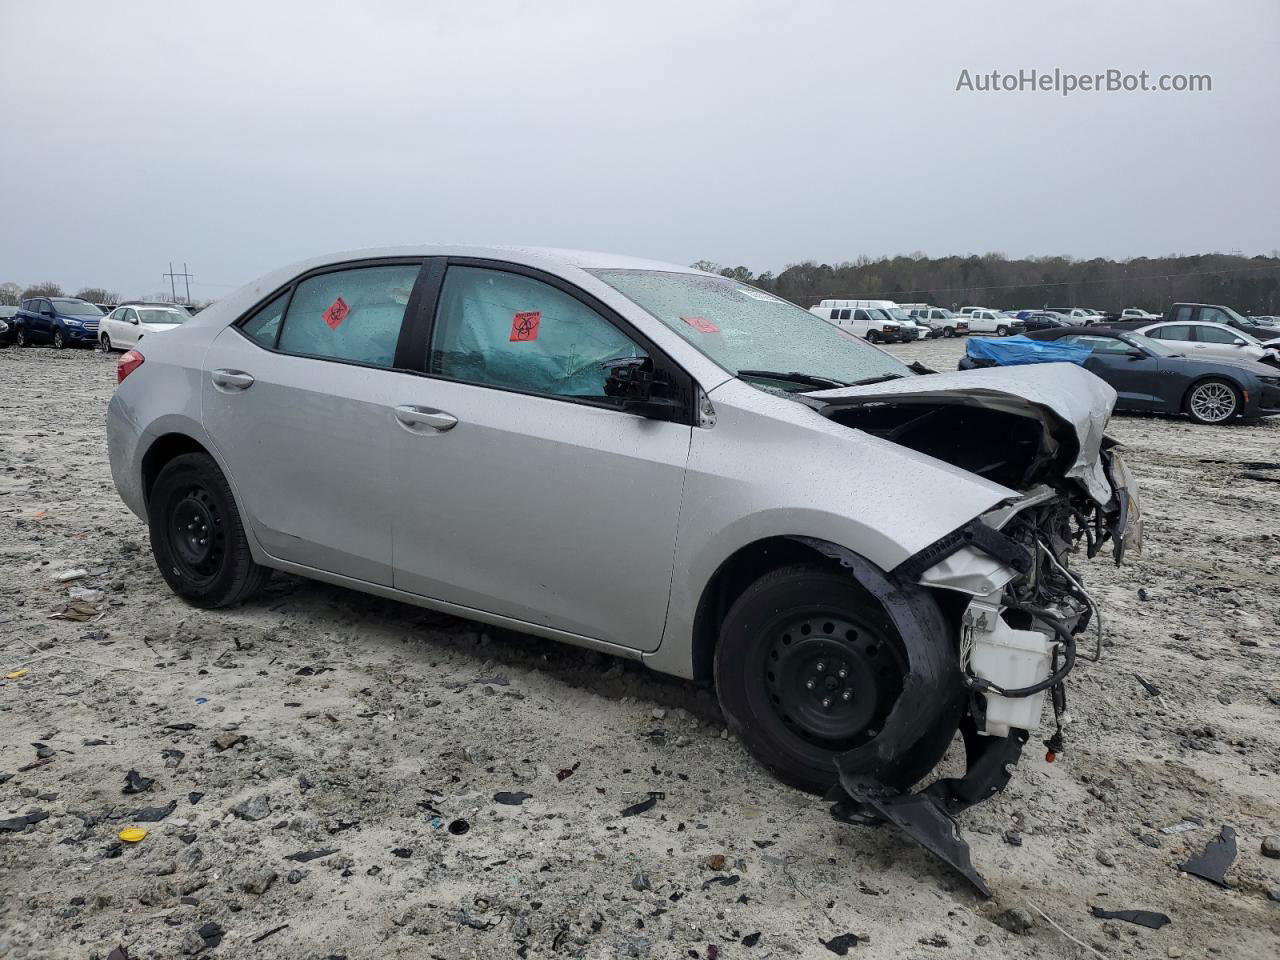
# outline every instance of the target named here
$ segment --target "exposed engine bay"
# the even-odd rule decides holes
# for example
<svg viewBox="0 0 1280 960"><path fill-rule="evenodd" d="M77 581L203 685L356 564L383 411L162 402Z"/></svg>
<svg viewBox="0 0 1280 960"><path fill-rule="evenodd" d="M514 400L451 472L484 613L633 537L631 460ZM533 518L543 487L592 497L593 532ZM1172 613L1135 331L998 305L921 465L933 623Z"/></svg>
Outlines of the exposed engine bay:
<svg viewBox="0 0 1280 960"><path fill-rule="evenodd" d="M929 637L911 637L911 618L896 618L911 660L909 683L877 739L881 757L864 747L835 758L840 783L830 796L836 818L858 824L892 823L963 874L986 897L991 892L972 864L954 815L1005 788L1024 746L1039 727L1045 699L1050 701L1055 727L1044 743L1048 763L1066 750L1067 678L1080 657L1096 661L1102 656L1102 614L1070 564L1073 553L1095 558L1109 543L1116 564L1141 545L1141 519L1136 487L1114 442L1102 434L1114 394L1099 408L1098 398L1070 398L1056 405L966 382L967 390L929 389L955 375L939 375L915 379L910 394L833 396L834 391L807 399L831 398L816 409L830 419L943 461L1021 493L923 549L895 569L881 601L889 608L894 592L920 587L942 592L959 612L958 622ZM936 705L956 698L968 769L962 777L937 780L918 792L879 776L885 755L921 735L912 729L911 717L946 715ZM958 669L940 668L928 658L928 646L940 642L954 642ZM862 581L869 575L848 557L839 557Z"/></svg>

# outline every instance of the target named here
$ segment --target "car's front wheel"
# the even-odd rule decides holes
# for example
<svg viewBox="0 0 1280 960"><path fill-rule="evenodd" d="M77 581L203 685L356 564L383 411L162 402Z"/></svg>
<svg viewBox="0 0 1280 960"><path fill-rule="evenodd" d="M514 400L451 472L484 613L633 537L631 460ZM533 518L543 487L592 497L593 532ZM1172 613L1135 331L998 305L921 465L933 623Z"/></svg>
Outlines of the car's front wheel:
<svg viewBox="0 0 1280 960"><path fill-rule="evenodd" d="M879 332L875 330L871 330L867 332L866 337L867 341L873 344L877 344L881 342L881 336Z"/></svg>
<svg viewBox="0 0 1280 960"><path fill-rule="evenodd" d="M996 328L996 334L1000 337L1004 337L1008 335L1009 331L1009 326L1001 325Z"/></svg>
<svg viewBox="0 0 1280 960"><path fill-rule="evenodd" d="M874 741L902 692L909 671L906 647L883 607L845 571L810 565L784 566L760 578L739 597L725 617L715 655L715 678L719 700L728 725L756 758L788 784L812 792L824 792L837 781L834 757ZM920 724L919 737L897 737L902 744L877 775L883 782L905 789L923 777L942 758L959 724L955 702L935 705L938 715L912 718Z"/></svg>
<svg viewBox="0 0 1280 960"><path fill-rule="evenodd" d="M204 452L177 456L162 469L153 486L147 507L151 546L161 575L174 592L195 606L213 608L229 606L246 600L263 587L271 572L253 561L248 542L229 484L214 460Z"/></svg>
<svg viewBox="0 0 1280 960"><path fill-rule="evenodd" d="M112 347L109 335L103 333L99 340L99 346L102 352L106 353L111 351Z"/></svg>
<svg viewBox="0 0 1280 960"><path fill-rule="evenodd" d="M943 338L954 338L956 334L955 333L955 329L952 327L945 327L943 331Z"/></svg>
<svg viewBox="0 0 1280 960"><path fill-rule="evenodd" d="M1240 411L1241 404L1240 397L1234 386L1224 379L1212 378L1195 385L1188 393L1185 406L1188 414L1195 422L1203 424L1218 424L1228 421Z"/></svg>

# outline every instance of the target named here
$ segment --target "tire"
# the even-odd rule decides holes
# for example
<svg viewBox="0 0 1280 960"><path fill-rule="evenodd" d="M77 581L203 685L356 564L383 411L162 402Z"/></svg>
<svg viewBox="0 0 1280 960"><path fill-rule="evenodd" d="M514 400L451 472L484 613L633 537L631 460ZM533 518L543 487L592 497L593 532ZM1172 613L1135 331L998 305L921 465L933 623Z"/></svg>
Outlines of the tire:
<svg viewBox="0 0 1280 960"><path fill-rule="evenodd" d="M866 335L866 339L869 343L876 344L880 343L882 338L879 332L874 330L869 330Z"/></svg>
<svg viewBox="0 0 1280 960"><path fill-rule="evenodd" d="M1004 337L1009 334L1009 330L1008 326L1001 325L996 327L996 335L1000 337Z"/></svg>
<svg viewBox="0 0 1280 960"><path fill-rule="evenodd" d="M1233 384L1223 378L1210 378L1195 384L1188 392L1184 404L1185 411L1192 420L1200 424L1211 425L1219 424L1229 421L1240 412L1242 404L1239 392Z"/></svg>
<svg viewBox="0 0 1280 960"><path fill-rule="evenodd" d="M99 339L99 348L105 353L109 353L112 348L109 335L103 333Z"/></svg>
<svg viewBox="0 0 1280 960"><path fill-rule="evenodd" d="M954 338L956 335L955 329L952 327L945 327L942 334L943 338Z"/></svg>
<svg viewBox="0 0 1280 960"><path fill-rule="evenodd" d="M807 564L780 568L759 578L734 603L725 617L714 658L716 690L729 728L764 766L786 783L809 792L824 793L837 781L833 757L872 741L900 693L908 668L905 647L882 607L848 572ZM959 698L935 718L922 720L927 729L901 755L890 758L879 779L904 790L929 772L943 756L959 725ZM949 660L955 661L955 647L947 646Z"/></svg>
<svg viewBox="0 0 1280 960"><path fill-rule="evenodd" d="M148 503L148 520L152 550L160 573L173 592L194 606L205 608L227 607L247 600L262 588L272 572L253 561L242 523L229 484L213 459L205 453L190 453L178 456L163 467L153 486Z"/></svg>
<svg viewBox="0 0 1280 960"><path fill-rule="evenodd" d="M25 330L21 328L18 328L15 333L15 344L20 347L24 348L30 346Z"/></svg>
<svg viewBox="0 0 1280 960"><path fill-rule="evenodd" d="M60 350L66 348L66 342L63 334L61 330L55 330L53 335L52 346L56 349Z"/></svg>

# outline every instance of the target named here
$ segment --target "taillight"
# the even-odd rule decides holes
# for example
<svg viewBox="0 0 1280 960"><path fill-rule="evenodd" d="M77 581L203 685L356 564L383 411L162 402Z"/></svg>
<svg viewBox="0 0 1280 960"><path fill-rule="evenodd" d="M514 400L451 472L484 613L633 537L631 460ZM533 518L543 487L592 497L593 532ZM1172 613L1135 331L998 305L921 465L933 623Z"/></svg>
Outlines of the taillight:
<svg viewBox="0 0 1280 960"><path fill-rule="evenodd" d="M145 358L139 351L132 349L125 353L119 358L117 366L117 382L120 383L130 374L144 363Z"/></svg>

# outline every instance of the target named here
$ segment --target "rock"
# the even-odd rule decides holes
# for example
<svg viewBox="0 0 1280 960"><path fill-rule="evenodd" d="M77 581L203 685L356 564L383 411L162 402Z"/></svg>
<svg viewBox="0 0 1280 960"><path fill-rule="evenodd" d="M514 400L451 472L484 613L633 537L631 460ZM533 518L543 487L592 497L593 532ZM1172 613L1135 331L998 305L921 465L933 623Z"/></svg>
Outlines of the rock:
<svg viewBox="0 0 1280 960"><path fill-rule="evenodd" d="M639 891L643 891L651 889L651 882L649 876L643 871L639 871L633 878L631 882L632 889Z"/></svg>
<svg viewBox="0 0 1280 960"><path fill-rule="evenodd" d="M1114 867L1116 862L1112 853L1102 849L1095 854L1097 862L1104 866L1110 867Z"/></svg>
<svg viewBox="0 0 1280 960"><path fill-rule="evenodd" d="M301 882L308 875L308 871L300 869L291 869L286 875L286 882L291 885L295 885Z"/></svg>
<svg viewBox="0 0 1280 960"><path fill-rule="evenodd" d="M240 889L245 892L256 895L263 895L277 878L275 871L268 868L256 872L240 884Z"/></svg>
<svg viewBox="0 0 1280 960"><path fill-rule="evenodd" d="M260 821L271 814L271 810L268 797L264 794L260 794L231 807L231 812L242 819L253 821Z"/></svg>
<svg viewBox="0 0 1280 960"><path fill-rule="evenodd" d="M667 714L666 710L662 708L654 708L651 713L652 718L656 720L661 720L665 718Z"/></svg>
<svg viewBox="0 0 1280 960"><path fill-rule="evenodd" d="M212 745L219 751L224 751L242 742L246 739L243 735L236 733L224 733L214 738Z"/></svg>
<svg viewBox="0 0 1280 960"><path fill-rule="evenodd" d="M1280 885L1272 886L1267 889L1267 896L1271 901L1280 903Z"/></svg>
<svg viewBox="0 0 1280 960"><path fill-rule="evenodd" d="M1020 833L1012 830L1004 831L1004 839L1010 846L1020 847L1023 841Z"/></svg>
<svg viewBox="0 0 1280 960"><path fill-rule="evenodd" d="M722 854L717 853L709 856L705 862L708 869L715 871L719 871L723 870L726 864L726 857Z"/></svg>
<svg viewBox="0 0 1280 960"><path fill-rule="evenodd" d="M974 941L975 946L981 947L990 944L990 937L985 934L979 934Z"/></svg>
<svg viewBox="0 0 1280 960"><path fill-rule="evenodd" d="M1280 859L1280 835L1269 835L1263 839L1261 846L1261 852L1264 857L1275 859Z"/></svg>
<svg viewBox="0 0 1280 960"><path fill-rule="evenodd" d="M1026 935L1031 931L1034 925L1034 920L1029 912L1020 908L1011 908L997 915L993 921L999 926L1013 933L1020 935Z"/></svg>

